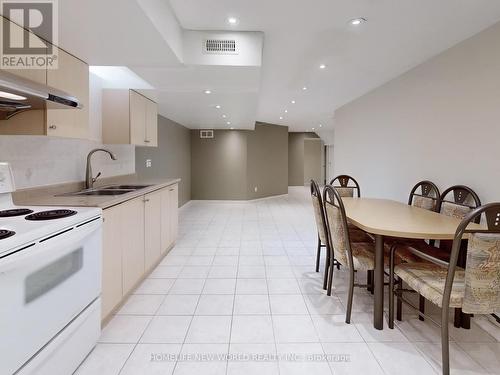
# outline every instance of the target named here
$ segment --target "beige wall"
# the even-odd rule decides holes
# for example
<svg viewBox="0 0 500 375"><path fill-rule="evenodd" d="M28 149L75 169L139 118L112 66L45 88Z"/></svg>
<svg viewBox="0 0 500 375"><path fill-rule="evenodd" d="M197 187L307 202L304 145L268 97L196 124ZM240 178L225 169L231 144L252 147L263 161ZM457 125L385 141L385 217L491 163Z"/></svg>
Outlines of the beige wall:
<svg viewBox="0 0 500 375"><path fill-rule="evenodd" d="M199 200L245 200L247 196L247 131L216 130L214 139L200 139L199 134L199 130L191 130L191 157L192 163L191 167L192 179L192 199Z"/></svg>
<svg viewBox="0 0 500 375"><path fill-rule="evenodd" d="M288 127L268 124L261 124L257 123L254 131L247 132L247 145L248 149L247 170L247 199L253 199L276 195L288 194ZM257 186L257 192L254 191Z"/></svg>
<svg viewBox="0 0 500 375"><path fill-rule="evenodd" d="M199 139L199 130L191 130L192 162L192 199L223 200L240 200L253 199L288 193L288 127L257 123L254 131L240 130L216 130L214 139Z"/></svg>
<svg viewBox="0 0 500 375"><path fill-rule="evenodd" d="M293 132L288 134L288 186L304 186L304 140L310 138L319 138L315 133L301 132Z"/></svg>
<svg viewBox="0 0 500 375"><path fill-rule="evenodd" d="M181 125L159 115L158 120L158 148L140 147L136 147L136 171L139 176L145 178L182 178L179 187L179 205L181 206L191 199L191 147L190 130ZM152 168L146 168L146 159L152 159Z"/></svg>
<svg viewBox="0 0 500 375"><path fill-rule="evenodd" d="M304 139L304 180L303 184L307 186L310 184L311 179L315 180L318 184L323 184L323 179L324 181L322 170L323 164L323 160L322 156L323 152L323 145L320 139Z"/></svg>
<svg viewBox="0 0 500 375"><path fill-rule="evenodd" d="M337 110L335 117L335 174L345 173L354 175L360 184L364 195L393 198L405 201L413 183L423 179L435 181L442 190L453 184L466 184L475 189L484 202L500 200L500 173L498 152L500 136L500 22L492 27L448 50L370 93Z"/></svg>

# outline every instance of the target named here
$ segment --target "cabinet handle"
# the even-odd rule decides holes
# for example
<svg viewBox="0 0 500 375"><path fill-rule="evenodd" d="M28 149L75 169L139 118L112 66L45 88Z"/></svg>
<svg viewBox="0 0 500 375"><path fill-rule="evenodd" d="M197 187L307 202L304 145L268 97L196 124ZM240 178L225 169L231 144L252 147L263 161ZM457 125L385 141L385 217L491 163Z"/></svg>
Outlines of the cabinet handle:
<svg viewBox="0 0 500 375"><path fill-rule="evenodd" d="M148 199L144 199L143 202L146 202L144 203L151 201Z"/></svg>
<svg viewBox="0 0 500 375"><path fill-rule="evenodd" d="M169 191L174 191L176 189L169 189Z"/></svg>
<svg viewBox="0 0 500 375"><path fill-rule="evenodd" d="M50 124L49 129L53 130L57 129L57 126L55 125L51 125Z"/></svg>
<svg viewBox="0 0 500 375"><path fill-rule="evenodd" d="M150 143L150 141L148 140L144 140L145 143Z"/></svg>

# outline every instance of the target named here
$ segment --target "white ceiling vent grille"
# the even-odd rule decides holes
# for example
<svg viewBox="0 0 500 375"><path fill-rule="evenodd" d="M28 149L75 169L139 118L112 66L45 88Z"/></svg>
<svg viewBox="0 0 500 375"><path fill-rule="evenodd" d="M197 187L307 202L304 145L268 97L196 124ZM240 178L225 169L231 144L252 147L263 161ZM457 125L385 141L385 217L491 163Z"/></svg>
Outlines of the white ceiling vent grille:
<svg viewBox="0 0 500 375"><path fill-rule="evenodd" d="M212 130L200 130L200 138L203 139L209 139L214 138L214 131Z"/></svg>
<svg viewBox="0 0 500 375"><path fill-rule="evenodd" d="M238 50L236 40L224 39L205 39L203 42L203 52L206 54L214 54L231 55L238 54Z"/></svg>

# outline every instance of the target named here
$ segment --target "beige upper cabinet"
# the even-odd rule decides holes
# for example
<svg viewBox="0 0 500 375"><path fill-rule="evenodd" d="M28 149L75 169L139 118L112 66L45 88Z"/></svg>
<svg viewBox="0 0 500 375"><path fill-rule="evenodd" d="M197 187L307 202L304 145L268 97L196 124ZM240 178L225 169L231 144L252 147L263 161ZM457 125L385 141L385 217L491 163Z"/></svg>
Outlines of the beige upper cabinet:
<svg viewBox="0 0 500 375"><path fill-rule="evenodd" d="M47 70L47 85L65 92L77 98L84 106L80 109L47 109L46 115L47 135L74 138L88 138L89 134L89 69L87 64L59 48L58 53L58 68Z"/></svg>
<svg viewBox="0 0 500 375"><path fill-rule="evenodd" d="M35 39L37 42L37 46L45 44L41 39L34 34L11 21L1 16L0 17L1 23L1 27L0 32L3 36L4 27L10 29L11 40L17 45L22 45L24 44L23 40L27 37L31 40ZM42 84L46 84L46 69L6 69L7 72L26 79Z"/></svg>
<svg viewBox="0 0 500 375"><path fill-rule="evenodd" d="M109 89L103 91L102 102L102 110L103 142L107 144L131 144L140 146L157 147L158 142L157 129L157 114L158 116L157 104L144 96L132 90Z"/></svg>
<svg viewBox="0 0 500 375"><path fill-rule="evenodd" d="M84 139L89 137L89 70L87 64L58 47L54 46L54 50L58 55L58 69L6 69L5 71L25 79L41 84L45 84L75 97L82 103L83 109L50 109L50 105L45 109L26 111L15 115L9 119L0 121L0 135L43 135ZM23 38L27 33L30 39L37 39L41 43L46 43L32 33L22 28L18 25L6 19L1 16L2 25L1 32L4 26L10 28L11 35L15 38Z"/></svg>

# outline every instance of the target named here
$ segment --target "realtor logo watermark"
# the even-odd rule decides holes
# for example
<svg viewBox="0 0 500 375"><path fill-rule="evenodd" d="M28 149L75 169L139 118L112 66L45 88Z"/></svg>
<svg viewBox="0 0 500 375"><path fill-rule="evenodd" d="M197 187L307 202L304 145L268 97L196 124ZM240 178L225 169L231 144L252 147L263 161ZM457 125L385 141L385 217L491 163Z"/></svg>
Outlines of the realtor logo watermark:
<svg viewBox="0 0 500 375"><path fill-rule="evenodd" d="M57 22L58 18L58 7L57 0L0 0L2 15L4 16L2 28L0 64L0 69L57 69L58 58L57 54L58 34Z"/></svg>

